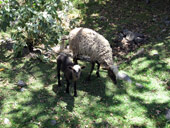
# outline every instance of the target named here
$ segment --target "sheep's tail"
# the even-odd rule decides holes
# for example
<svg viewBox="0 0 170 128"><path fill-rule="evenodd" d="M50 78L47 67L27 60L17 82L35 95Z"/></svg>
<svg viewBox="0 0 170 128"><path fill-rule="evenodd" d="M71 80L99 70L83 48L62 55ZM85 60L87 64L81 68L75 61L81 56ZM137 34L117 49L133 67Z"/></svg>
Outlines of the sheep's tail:
<svg viewBox="0 0 170 128"><path fill-rule="evenodd" d="M63 36L61 40L62 40L60 46L60 52L64 50L65 46L64 47L65 40L68 40L69 38L69 36Z"/></svg>

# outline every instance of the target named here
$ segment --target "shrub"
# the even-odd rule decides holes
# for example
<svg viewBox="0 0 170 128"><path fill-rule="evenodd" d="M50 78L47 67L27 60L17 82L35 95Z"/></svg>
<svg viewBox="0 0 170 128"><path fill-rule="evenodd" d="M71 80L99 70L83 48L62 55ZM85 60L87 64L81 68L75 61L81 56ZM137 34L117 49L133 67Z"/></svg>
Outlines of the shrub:
<svg viewBox="0 0 170 128"><path fill-rule="evenodd" d="M32 51L34 46L38 44L44 44L45 46L57 44L60 40L61 36L66 33L66 28L70 26L69 21L66 21L67 25L63 24L63 18L67 19L68 12L72 10L72 5L69 1L65 0L32 0L34 1L26 0L22 1L16 0L6 0L4 1L0 0L0 4L2 8L0 14L0 26L2 26L4 32L8 26L15 29L16 31L12 35L13 40L15 40L14 48L14 52L16 56L21 52L24 47L28 47L30 51Z"/></svg>

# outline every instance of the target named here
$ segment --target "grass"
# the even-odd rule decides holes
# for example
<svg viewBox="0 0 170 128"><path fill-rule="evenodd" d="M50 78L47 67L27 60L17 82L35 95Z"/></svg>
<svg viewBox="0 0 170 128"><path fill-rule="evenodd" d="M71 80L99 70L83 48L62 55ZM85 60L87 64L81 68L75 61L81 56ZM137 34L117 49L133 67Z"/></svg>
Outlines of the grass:
<svg viewBox="0 0 170 128"><path fill-rule="evenodd" d="M82 13L83 17L83 22L80 26L88 26L98 31L102 34L113 44L112 34L113 35L125 28L135 31L140 31L150 37L149 43L141 46L141 47L145 48L145 53L134 58L128 63L124 63L119 66L120 70L124 70L130 76L133 81L132 84L128 84L119 80L117 85L114 85L108 77L106 71L102 70L100 72L101 78L97 78L94 71L92 77L92 81L88 82L84 80L87 76L90 69L89 63L81 62L80 65L86 65L86 69L84 70L78 83L78 97L73 97L73 86L70 87L71 94L69 95L64 92L66 83L64 79L62 81L63 85L62 89L57 87L56 68L56 63L52 62L48 63L27 57L23 58L14 58L12 52L5 49L4 45L0 43L0 68L4 68L4 70L0 72L0 128L62 128L68 127L75 128L83 128L88 127L101 128L105 127L112 128L165 128L170 128L170 122L165 117L168 109L170 109L170 91L166 88L170 86L169 76L170 78L170 38L169 36L170 32L168 26L163 25L159 19L163 19L168 13L162 6L166 7L166 2L158 5L157 1L151 1L151 5L146 5L140 0L138 4L136 1L128 2L119 1L112 3L111 1L105 2L100 1L96 2L88 1L84 6L80 6L84 9ZM16 84L18 80L22 80L27 83L27 86L23 92L18 88ZM154 22L150 21L155 13L159 12L157 19L159 22ZM104 16L103 15L107 17L106 22L100 20L100 16ZM10 36L10 33L1 33L1 39L5 36ZM5 118L9 119L10 123L4 124ZM166 27L166 32L160 33L159 32ZM138 87L136 83L142 84L143 88ZM52 126L52 121L56 120L56 124ZM103 7L106 11L102 12ZM134 16L129 17L132 13ZM131 55L136 51L132 51ZM154 54L158 52L158 56ZM158 34L160 37L158 40Z"/></svg>

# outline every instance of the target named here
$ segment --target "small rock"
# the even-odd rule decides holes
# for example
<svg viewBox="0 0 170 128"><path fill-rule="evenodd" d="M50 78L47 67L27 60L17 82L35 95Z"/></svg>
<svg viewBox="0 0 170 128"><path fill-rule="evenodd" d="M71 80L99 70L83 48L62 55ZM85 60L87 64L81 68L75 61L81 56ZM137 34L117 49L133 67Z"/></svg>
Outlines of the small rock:
<svg viewBox="0 0 170 128"><path fill-rule="evenodd" d="M148 4L150 1L151 0L146 0L146 4Z"/></svg>
<svg viewBox="0 0 170 128"><path fill-rule="evenodd" d="M161 33L168 31L166 29L166 28L162 30Z"/></svg>
<svg viewBox="0 0 170 128"><path fill-rule="evenodd" d="M118 79L127 81L128 83L132 83L132 81L128 75L122 72L119 72L118 75Z"/></svg>
<svg viewBox="0 0 170 128"><path fill-rule="evenodd" d="M144 35L140 33L135 33L136 37L139 37L144 38Z"/></svg>
<svg viewBox="0 0 170 128"><path fill-rule="evenodd" d="M140 43L144 41L144 38L138 37L137 37L133 40L137 43Z"/></svg>
<svg viewBox="0 0 170 128"><path fill-rule="evenodd" d="M42 50L40 49L34 49L33 52L39 55L43 54L42 53Z"/></svg>
<svg viewBox="0 0 170 128"><path fill-rule="evenodd" d="M10 120L7 118L4 119L4 124L9 125L10 124Z"/></svg>
<svg viewBox="0 0 170 128"><path fill-rule="evenodd" d="M133 41L136 37L135 33L131 32L130 32L126 35L126 39L129 41Z"/></svg>
<svg viewBox="0 0 170 128"><path fill-rule="evenodd" d="M51 120L51 125L53 125L53 126L57 124L57 121L55 120Z"/></svg>
<svg viewBox="0 0 170 128"><path fill-rule="evenodd" d="M167 26L170 25L170 20L166 20L164 21Z"/></svg>
<svg viewBox="0 0 170 128"><path fill-rule="evenodd" d="M26 91L24 90L26 89L22 87L20 90L22 92Z"/></svg>
<svg viewBox="0 0 170 128"><path fill-rule="evenodd" d="M108 19L104 16L100 16L99 19L105 21Z"/></svg>
<svg viewBox="0 0 170 128"><path fill-rule="evenodd" d="M21 80L19 80L17 84L18 86L22 87L26 86L26 83Z"/></svg>
<svg viewBox="0 0 170 128"><path fill-rule="evenodd" d="M170 110L169 108L166 114L166 119L170 121Z"/></svg>
<svg viewBox="0 0 170 128"><path fill-rule="evenodd" d="M143 54L145 52L144 48L142 48L138 50L135 55L136 56Z"/></svg>
<svg viewBox="0 0 170 128"><path fill-rule="evenodd" d="M143 88L144 86L142 84L138 83L136 83L136 86L139 88Z"/></svg>
<svg viewBox="0 0 170 128"><path fill-rule="evenodd" d="M132 32L127 29L124 29L122 34L125 36L131 33Z"/></svg>

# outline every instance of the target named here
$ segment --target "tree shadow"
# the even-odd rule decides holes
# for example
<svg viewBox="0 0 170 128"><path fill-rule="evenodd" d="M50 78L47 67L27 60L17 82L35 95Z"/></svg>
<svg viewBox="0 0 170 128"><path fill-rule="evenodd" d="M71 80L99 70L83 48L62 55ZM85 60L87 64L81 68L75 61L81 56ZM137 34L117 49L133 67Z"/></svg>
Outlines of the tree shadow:
<svg viewBox="0 0 170 128"><path fill-rule="evenodd" d="M165 118L164 117L166 113L167 110L170 106L169 102L163 103L157 103L153 101L152 103L148 103L148 104L144 102L141 98L137 97L136 97L129 95L130 99L135 102L136 102L142 106L146 108L146 110L147 110L145 114L146 114L147 117L155 121L156 121L156 126L157 128L164 127L166 126L166 122L167 122Z"/></svg>
<svg viewBox="0 0 170 128"><path fill-rule="evenodd" d="M79 124L79 119L75 117L73 119L71 116L65 107L66 106L61 106L57 103L64 101L67 103L68 111L70 107L73 107L74 98L73 98L62 93L62 95L58 96L54 96L54 95L49 93L46 89L41 89L36 91L32 90L31 92L32 96L31 96L29 101L21 103L21 107L19 108L14 109L7 114L10 114L12 117L12 119L14 123L17 127L23 127L27 126L29 127L36 125L43 127L50 127L48 126L55 127L62 127L62 125L68 121L69 121L69 124L74 125L76 125L75 126ZM53 120L57 121L53 124L51 123ZM40 121L43 119L43 122Z"/></svg>
<svg viewBox="0 0 170 128"><path fill-rule="evenodd" d="M129 48L121 48L121 42L117 42L115 39L120 33L122 31L125 29L144 34L147 38L149 40L145 43L157 42L154 40L163 40L167 37L169 36L170 29L168 29L169 27L164 23L165 17L167 17L170 13L169 14L170 11L168 5L170 4L169 0L165 0L165 1L160 3L160 1L158 0L152 1L150 4L146 5L145 1L138 1L134 0L130 1L118 1L114 0L108 1L97 1L89 0L84 6L80 6L81 11L83 16L83 23L79 26L86 27L87 27L95 30L105 37L110 43L113 49L114 56L118 56L116 57L119 58L126 59L123 57L129 53L129 52L133 52L144 44L144 43L140 43L136 45L134 43L130 42L128 44ZM164 29L166 29L166 32L160 32ZM163 15L158 15L161 14ZM155 20L157 21L152 21ZM129 49L131 50L126 50Z"/></svg>
<svg viewBox="0 0 170 128"><path fill-rule="evenodd" d="M8 62L10 59L11 55L6 55L8 50L7 48L8 47L6 46L11 47L9 46L13 44L9 43L1 42L0 47L0 62ZM10 48L10 50L11 50L11 49Z"/></svg>
<svg viewBox="0 0 170 128"><path fill-rule="evenodd" d="M3 108L3 104L4 96L2 95L0 95L0 114L3 112L1 111Z"/></svg>

